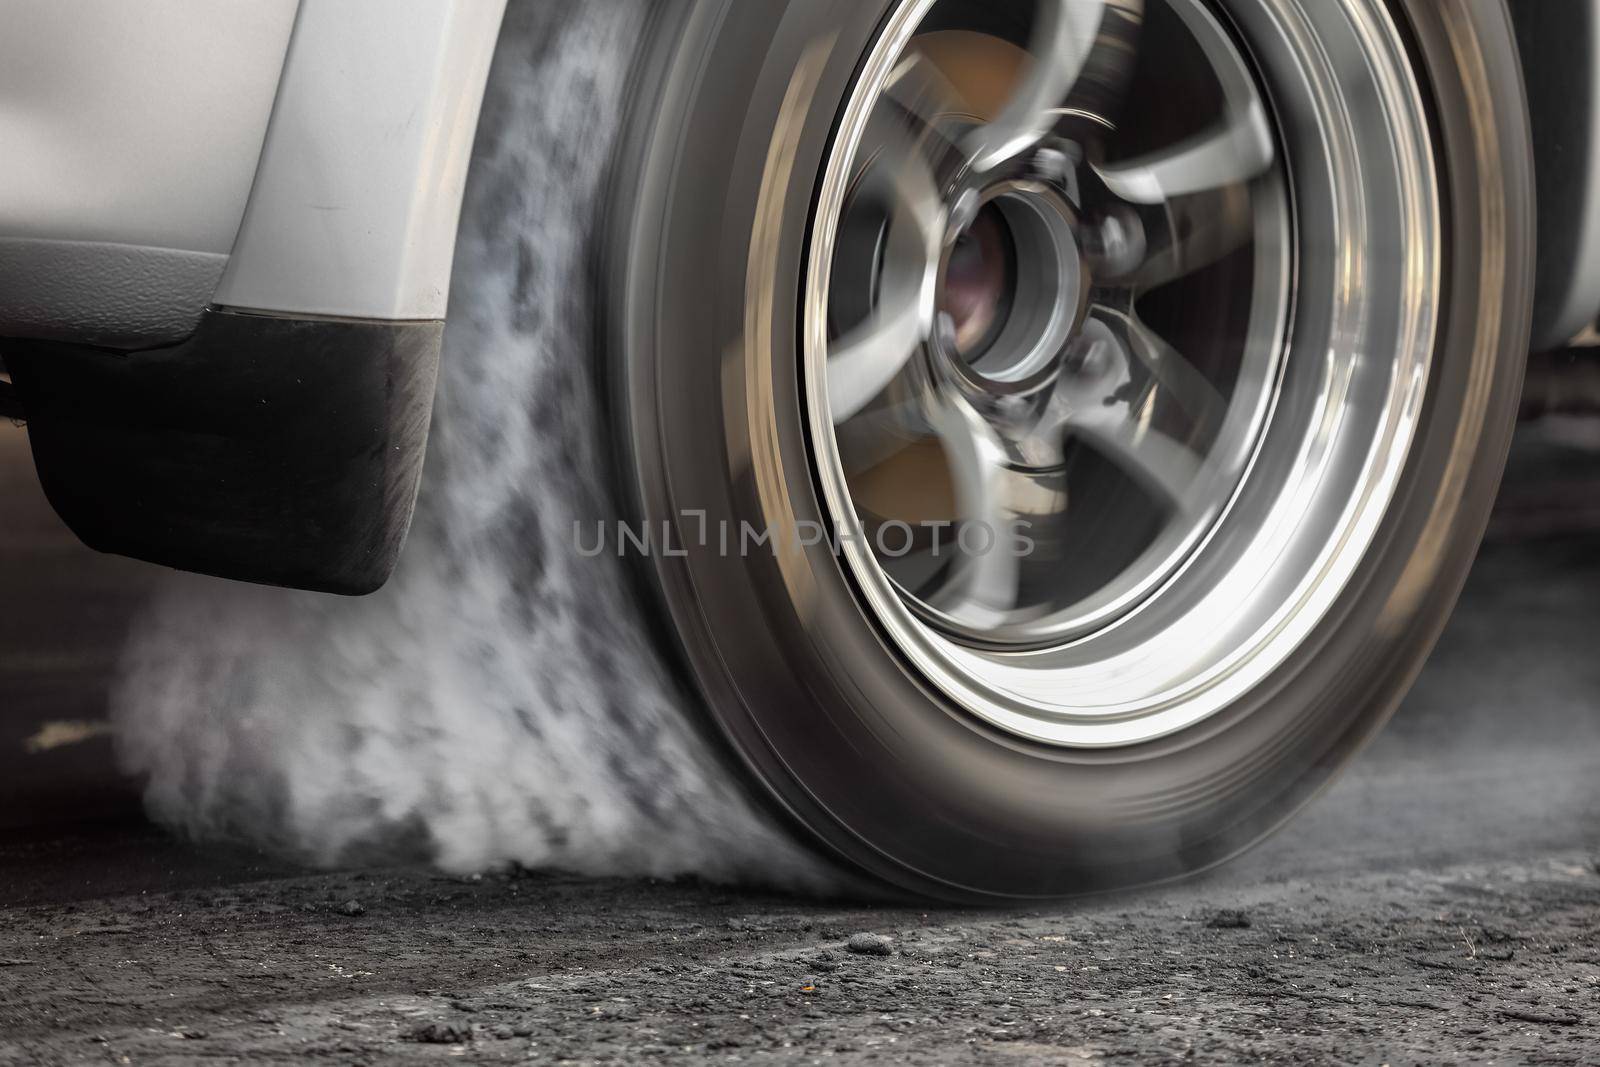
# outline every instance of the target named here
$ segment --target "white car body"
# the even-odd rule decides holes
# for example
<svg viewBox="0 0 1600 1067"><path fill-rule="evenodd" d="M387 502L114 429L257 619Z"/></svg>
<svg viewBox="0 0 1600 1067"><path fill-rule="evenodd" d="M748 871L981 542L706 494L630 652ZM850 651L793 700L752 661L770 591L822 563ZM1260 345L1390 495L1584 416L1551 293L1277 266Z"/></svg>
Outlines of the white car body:
<svg viewBox="0 0 1600 1067"><path fill-rule="evenodd" d="M181 341L209 306L300 316L332 316L398 321L443 319L460 203L482 94L504 8L502 0L5 0L0 3L0 224L0 335L144 348Z"/></svg>

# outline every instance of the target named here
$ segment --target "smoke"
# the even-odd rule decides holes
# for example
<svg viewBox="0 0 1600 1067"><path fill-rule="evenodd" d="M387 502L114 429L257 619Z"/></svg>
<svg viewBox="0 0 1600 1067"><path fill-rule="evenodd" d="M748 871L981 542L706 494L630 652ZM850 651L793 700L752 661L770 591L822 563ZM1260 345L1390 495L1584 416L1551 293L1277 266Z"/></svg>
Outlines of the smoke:
<svg viewBox="0 0 1600 1067"><path fill-rule="evenodd" d="M573 520L607 513L607 467L592 376L590 265L592 222L646 5L635 0L531 1L511 5L485 108L458 253L436 422L416 525L398 574L380 595L353 601L176 576L135 630L115 701L123 763L148 779L147 804L157 818L199 837L241 837L320 862L421 856L456 872L515 862L595 873L761 879L816 888L825 880L816 863L752 807L729 770L700 738L616 559L581 559L572 540Z"/></svg>

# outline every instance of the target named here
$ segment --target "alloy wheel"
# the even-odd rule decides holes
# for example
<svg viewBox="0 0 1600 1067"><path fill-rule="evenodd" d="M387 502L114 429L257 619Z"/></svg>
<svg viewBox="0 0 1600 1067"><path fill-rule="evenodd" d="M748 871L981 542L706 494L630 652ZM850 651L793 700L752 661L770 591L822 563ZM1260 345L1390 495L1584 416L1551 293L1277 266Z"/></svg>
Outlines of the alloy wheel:
<svg viewBox="0 0 1600 1067"><path fill-rule="evenodd" d="M1309 622L1365 547L1344 504L1381 504L1408 443L1408 413L1425 388L1438 284L1438 199L1417 87L1392 79L1395 155L1333 176L1333 198L1295 186L1297 168L1340 166L1339 157L1284 140L1268 79L1275 76L1291 108L1319 90L1323 135L1351 138L1371 89L1276 28L1274 67L1261 67L1235 28L1202 0L906 0L892 12L845 108L822 185L805 303L808 393L819 478L865 600L896 645L954 698L984 718L1031 738L1077 747L1137 743L1194 724L1218 704L1195 696L1225 672L1270 670L1272 632ZM1414 261L1387 265L1395 284L1356 292L1304 290L1324 272L1298 266L1304 234L1320 253L1358 250L1367 227L1385 215L1406 228ZM1394 322L1384 350L1340 349L1341 323ZM1222 646L1205 639L1225 619L1253 622L1256 632ZM1255 0L1233 7L1276 17L1310 6Z"/></svg>

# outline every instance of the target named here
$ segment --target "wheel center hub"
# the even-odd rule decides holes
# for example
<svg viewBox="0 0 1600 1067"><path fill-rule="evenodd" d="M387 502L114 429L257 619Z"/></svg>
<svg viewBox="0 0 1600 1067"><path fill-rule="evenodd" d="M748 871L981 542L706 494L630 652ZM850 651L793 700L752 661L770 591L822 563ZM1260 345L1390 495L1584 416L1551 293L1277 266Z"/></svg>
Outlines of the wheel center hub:
<svg viewBox="0 0 1600 1067"><path fill-rule="evenodd" d="M965 195L953 208L938 274L935 348L943 363L975 394L1012 397L1041 390L1055 380L1086 312L1088 291L1082 253L1075 233L1076 216L1066 199L1049 184L1030 180L1008 180Z"/></svg>

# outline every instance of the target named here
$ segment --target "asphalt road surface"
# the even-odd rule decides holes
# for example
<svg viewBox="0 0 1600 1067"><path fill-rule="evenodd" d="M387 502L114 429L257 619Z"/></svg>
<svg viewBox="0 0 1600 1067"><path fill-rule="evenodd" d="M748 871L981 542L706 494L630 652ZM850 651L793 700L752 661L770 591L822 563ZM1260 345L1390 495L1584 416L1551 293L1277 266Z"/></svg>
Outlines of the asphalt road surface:
<svg viewBox="0 0 1600 1067"><path fill-rule="evenodd" d="M1018 913L942 912L689 883L606 882L518 870L464 881L414 869L314 873L244 850L180 845L138 819L104 737L104 686L154 572L77 550L52 522L28 476L16 432L0 436L0 796L0 1063L649 1061L789 1059L972 1062L1600 1062L1600 435L1592 424L1564 419L1525 434L1491 538L1452 630L1398 720L1348 776L1274 841L1226 869L1184 885Z"/></svg>

